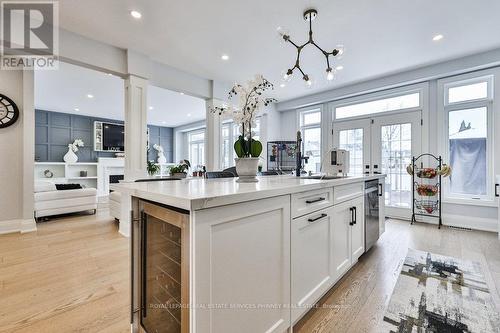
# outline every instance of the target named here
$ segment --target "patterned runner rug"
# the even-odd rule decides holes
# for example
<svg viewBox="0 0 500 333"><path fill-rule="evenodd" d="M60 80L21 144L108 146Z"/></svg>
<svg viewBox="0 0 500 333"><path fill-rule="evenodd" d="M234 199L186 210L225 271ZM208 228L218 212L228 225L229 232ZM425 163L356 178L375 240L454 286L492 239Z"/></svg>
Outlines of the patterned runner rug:
<svg viewBox="0 0 500 333"><path fill-rule="evenodd" d="M500 315L494 303L479 263L465 261L450 257L409 249L399 277L392 295L380 328L380 332L395 332L402 333L411 332L426 333L430 332L471 333L500 332Z"/></svg>

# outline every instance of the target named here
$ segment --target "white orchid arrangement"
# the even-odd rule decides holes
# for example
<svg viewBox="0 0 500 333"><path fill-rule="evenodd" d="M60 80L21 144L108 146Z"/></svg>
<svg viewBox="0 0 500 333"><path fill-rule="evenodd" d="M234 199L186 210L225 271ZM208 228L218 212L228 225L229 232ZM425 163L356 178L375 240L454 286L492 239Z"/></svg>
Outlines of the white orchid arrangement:
<svg viewBox="0 0 500 333"><path fill-rule="evenodd" d="M68 148L72 150L72 151L76 153L79 149L79 147L84 147L84 143L83 140L79 139L75 139L73 143L68 145Z"/></svg>
<svg viewBox="0 0 500 333"><path fill-rule="evenodd" d="M155 144L154 143L153 148L160 154L162 154L164 151L163 147L161 145Z"/></svg>
<svg viewBox="0 0 500 333"><path fill-rule="evenodd" d="M240 134L239 139L235 142L234 147L236 153L239 158L246 157L259 157L262 150L262 144L257 140L253 139L254 133L251 128L256 128L256 118L262 108L276 101L276 99L263 96L265 91L274 89L274 85L261 75L256 75L253 80L247 81L246 86L235 84L229 93L229 99L232 100L236 95L238 98L238 106L230 105L219 107L214 107L211 111L227 118L232 118L235 123L239 125L239 130Z"/></svg>

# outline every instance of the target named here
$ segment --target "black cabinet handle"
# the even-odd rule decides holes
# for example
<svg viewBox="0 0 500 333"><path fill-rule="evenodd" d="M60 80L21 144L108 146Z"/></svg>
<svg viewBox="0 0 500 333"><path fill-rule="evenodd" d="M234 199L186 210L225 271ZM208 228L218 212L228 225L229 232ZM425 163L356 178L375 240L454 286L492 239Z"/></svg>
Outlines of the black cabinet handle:
<svg viewBox="0 0 500 333"><path fill-rule="evenodd" d="M383 188L381 183L378 184L379 188L379 191L378 196L382 196L383 194Z"/></svg>
<svg viewBox="0 0 500 333"><path fill-rule="evenodd" d="M357 222L357 211L355 205L353 208L353 216L354 216L353 220L353 224L356 224Z"/></svg>
<svg viewBox="0 0 500 333"><path fill-rule="evenodd" d="M321 197L316 199L310 200L306 200L306 203L309 204L310 204L326 200L324 197Z"/></svg>
<svg viewBox="0 0 500 333"><path fill-rule="evenodd" d="M498 188L500 184L495 184L495 196L498 197L500 196L500 194L498 192Z"/></svg>
<svg viewBox="0 0 500 333"><path fill-rule="evenodd" d="M349 223L350 226L353 226L354 224L354 214L353 216L354 211L353 207L350 207L349 209L351 213L351 221Z"/></svg>
<svg viewBox="0 0 500 333"><path fill-rule="evenodd" d="M324 213L321 214L321 215L315 218L310 218L309 217L308 222L312 223L310 222L314 222L323 218L327 217L328 215Z"/></svg>

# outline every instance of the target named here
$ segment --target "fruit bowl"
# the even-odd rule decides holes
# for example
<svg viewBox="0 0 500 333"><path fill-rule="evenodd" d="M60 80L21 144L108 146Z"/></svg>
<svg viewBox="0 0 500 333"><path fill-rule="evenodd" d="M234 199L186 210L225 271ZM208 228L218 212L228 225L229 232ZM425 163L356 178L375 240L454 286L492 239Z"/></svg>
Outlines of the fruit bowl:
<svg viewBox="0 0 500 333"><path fill-rule="evenodd" d="M434 178L438 175L438 171L434 168L422 168L424 169L419 169L416 174L419 178L433 179Z"/></svg>
<svg viewBox="0 0 500 333"><path fill-rule="evenodd" d="M437 194L439 190L438 186L434 185L418 184L416 190L419 195L424 196L433 196Z"/></svg>
<svg viewBox="0 0 500 333"><path fill-rule="evenodd" d="M433 213L434 211L438 209L438 205L439 201L427 200L415 200L415 205L417 209L424 210L429 214Z"/></svg>

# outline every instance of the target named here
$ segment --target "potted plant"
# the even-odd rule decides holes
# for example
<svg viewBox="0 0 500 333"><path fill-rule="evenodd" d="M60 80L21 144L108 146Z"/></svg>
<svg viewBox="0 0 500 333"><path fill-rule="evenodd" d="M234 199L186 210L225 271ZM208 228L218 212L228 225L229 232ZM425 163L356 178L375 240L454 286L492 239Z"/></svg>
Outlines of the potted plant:
<svg viewBox="0 0 500 333"><path fill-rule="evenodd" d="M75 153L79 150L79 147L84 147L84 143L83 140L79 139L75 139L74 142L68 145L68 151L64 156L63 158L64 162L69 163L75 163L78 161L78 157Z"/></svg>
<svg viewBox="0 0 500 333"><path fill-rule="evenodd" d="M187 171L190 167L191 166L189 161L187 160L181 160L178 165L177 165L170 167L170 172L171 176L179 178L186 178L187 174Z"/></svg>
<svg viewBox="0 0 500 333"><path fill-rule="evenodd" d="M254 80L248 81L246 86L235 84L229 93L229 99L232 100L237 95L239 98L237 107L232 105L212 108L213 112L225 117L232 118L235 123L239 125L240 134L238 139L234 144L234 149L238 158L235 158L236 171L239 177L237 182L258 182L256 177L260 155L262 151L262 143L254 138L254 132L251 130L256 128L255 120L263 106L267 106L271 103L276 102L275 98L264 97L266 91L274 89L273 85L261 75L256 75Z"/></svg>
<svg viewBox="0 0 500 333"><path fill-rule="evenodd" d="M147 170L149 175L152 176L156 175L160 170L160 165L157 164L153 161L147 161Z"/></svg>

